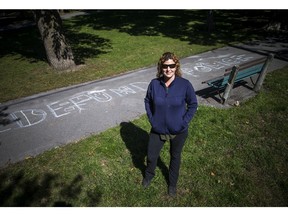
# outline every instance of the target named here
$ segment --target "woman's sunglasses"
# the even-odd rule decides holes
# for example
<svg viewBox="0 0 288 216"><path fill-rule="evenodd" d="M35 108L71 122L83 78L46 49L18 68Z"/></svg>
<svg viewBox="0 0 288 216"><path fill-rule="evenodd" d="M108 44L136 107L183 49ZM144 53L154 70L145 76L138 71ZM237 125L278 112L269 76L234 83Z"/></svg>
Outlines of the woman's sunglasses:
<svg viewBox="0 0 288 216"><path fill-rule="evenodd" d="M163 64L162 67L163 69L167 69L169 67L171 69L175 68L176 66L176 64Z"/></svg>

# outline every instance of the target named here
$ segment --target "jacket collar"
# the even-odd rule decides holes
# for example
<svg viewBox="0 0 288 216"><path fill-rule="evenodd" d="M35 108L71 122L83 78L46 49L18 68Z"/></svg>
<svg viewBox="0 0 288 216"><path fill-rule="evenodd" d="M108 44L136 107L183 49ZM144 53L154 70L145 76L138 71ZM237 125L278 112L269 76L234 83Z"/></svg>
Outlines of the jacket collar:
<svg viewBox="0 0 288 216"><path fill-rule="evenodd" d="M162 77L164 76L160 77L160 81L161 85L164 85L162 86L166 87L164 80L164 77ZM169 86L170 88L173 84L174 86L175 81L180 78L177 76L175 76L175 78L171 83Z"/></svg>

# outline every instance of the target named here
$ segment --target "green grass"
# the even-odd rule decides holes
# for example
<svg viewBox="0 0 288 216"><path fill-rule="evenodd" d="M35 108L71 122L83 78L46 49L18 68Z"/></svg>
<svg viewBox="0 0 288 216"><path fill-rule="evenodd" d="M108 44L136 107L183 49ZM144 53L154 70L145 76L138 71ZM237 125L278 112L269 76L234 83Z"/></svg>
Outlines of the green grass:
<svg viewBox="0 0 288 216"><path fill-rule="evenodd" d="M169 144L164 145L156 172L156 176L148 189L144 190L141 186L142 175L145 167L146 148L150 126L145 115L131 122L125 122L102 133L74 143L48 151L34 158L31 158L0 170L0 206L127 206L203 206L288 206L288 169L287 165L288 157L287 132L288 104L286 95L288 88L287 78L288 67L269 74L261 91L257 96L240 106L229 109L218 109L201 105L189 127L189 135L183 151L181 169L178 188L178 196L174 199L167 196L167 167L169 163Z"/></svg>
<svg viewBox="0 0 288 216"><path fill-rule="evenodd" d="M106 10L92 13L88 16L79 16L63 21L65 35L72 47L77 64L86 64L80 70L68 73L58 73L50 68L46 61L44 48L41 42L39 33L36 27L0 33L1 46L0 53L0 102L3 102L58 88L115 75L145 67L154 66L163 52L168 51L174 52L181 58L225 46L229 43L234 43L246 40L251 40L264 34L261 28L267 20L263 18L265 11L259 12L231 11L227 10L221 11L215 11L215 31L208 36L206 22L207 10L176 10L172 11L164 10L148 10L144 11L134 10L127 11L123 10Z"/></svg>

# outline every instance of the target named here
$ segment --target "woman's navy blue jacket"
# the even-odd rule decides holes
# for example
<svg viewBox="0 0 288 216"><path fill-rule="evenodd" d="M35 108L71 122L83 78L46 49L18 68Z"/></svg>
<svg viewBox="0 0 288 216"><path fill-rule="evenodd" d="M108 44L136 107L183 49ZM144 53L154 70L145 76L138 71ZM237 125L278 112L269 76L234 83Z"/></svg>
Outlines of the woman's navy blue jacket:
<svg viewBox="0 0 288 216"><path fill-rule="evenodd" d="M146 112L149 120L152 127L152 131L161 134L170 134L174 135L179 134L183 132L188 129L188 125L195 113L198 105L196 95L194 89L192 85L188 80L181 77L176 76L175 78L168 88L165 85L163 78L156 78L151 81L148 87L145 99L144 98Z"/></svg>

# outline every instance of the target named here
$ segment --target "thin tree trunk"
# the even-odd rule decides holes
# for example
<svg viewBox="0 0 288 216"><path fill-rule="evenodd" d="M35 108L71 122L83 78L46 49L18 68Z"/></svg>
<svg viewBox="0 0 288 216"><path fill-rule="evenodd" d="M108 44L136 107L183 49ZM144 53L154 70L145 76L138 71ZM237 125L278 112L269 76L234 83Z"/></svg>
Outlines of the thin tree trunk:
<svg viewBox="0 0 288 216"><path fill-rule="evenodd" d="M208 33L209 35L214 31L215 27L213 15L213 10L209 10L208 13L207 17L207 21Z"/></svg>

